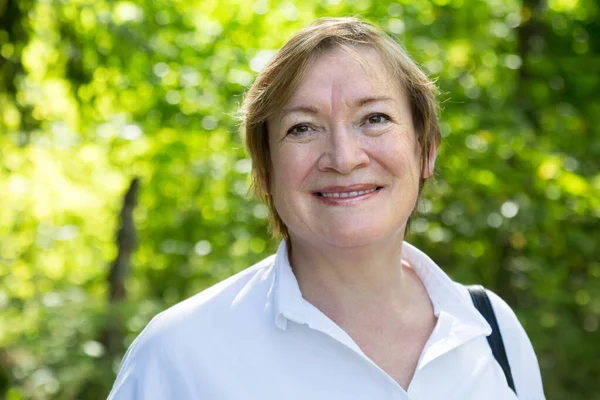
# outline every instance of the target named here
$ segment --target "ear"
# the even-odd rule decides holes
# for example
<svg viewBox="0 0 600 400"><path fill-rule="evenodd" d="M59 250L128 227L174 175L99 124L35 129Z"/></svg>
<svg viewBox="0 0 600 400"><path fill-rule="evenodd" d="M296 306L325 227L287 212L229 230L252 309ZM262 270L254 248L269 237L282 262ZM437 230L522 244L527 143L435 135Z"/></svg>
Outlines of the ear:
<svg viewBox="0 0 600 400"><path fill-rule="evenodd" d="M429 155L428 162L424 169L423 174L423 179L427 179L433 176L435 163L437 155L437 147L435 143L432 143L432 144L429 151Z"/></svg>

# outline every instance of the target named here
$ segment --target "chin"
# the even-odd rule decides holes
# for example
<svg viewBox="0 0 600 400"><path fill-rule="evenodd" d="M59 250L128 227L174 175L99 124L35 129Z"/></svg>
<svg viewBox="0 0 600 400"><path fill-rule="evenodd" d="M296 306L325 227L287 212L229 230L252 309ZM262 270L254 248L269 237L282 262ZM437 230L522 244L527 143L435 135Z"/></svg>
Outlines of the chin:
<svg viewBox="0 0 600 400"><path fill-rule="evenodd" d="M361 227L355 225L349 228L337 229L329 230L321 236L320 241L332 247L345 248L356 248L392 241L402 241L405 223L403 226L395 229L383 229L379 226Z"/></svg>

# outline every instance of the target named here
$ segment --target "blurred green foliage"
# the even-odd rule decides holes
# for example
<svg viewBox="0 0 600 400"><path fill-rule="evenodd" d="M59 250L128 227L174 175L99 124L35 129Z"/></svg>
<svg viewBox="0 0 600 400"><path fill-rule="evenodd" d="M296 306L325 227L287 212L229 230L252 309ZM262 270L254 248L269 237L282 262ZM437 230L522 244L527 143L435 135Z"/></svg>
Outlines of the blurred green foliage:
<svg viewBox="0 0 600 400"><path fill-rule="evenodd" d="M400 40L443 90L443 144L438 161L436 182L428 187L408 239L424 250L458 281L484 283L511 303L529 333L538 354L548 399L600 399L600 259L598 250L600 206L600 10L595 0L433 0L376 1L372 0L215 1L2 0L0 10L0 397L10 399L102 399L107 394L124 350L154 314L259 260L276 249L266 230L266 208L248 197L249 167L234 116L246 88L271 55L291 34L321 16L357 15L381 26ZM132 260L125 301L109 303L107 275L118 250L115 241L123 195L134 175L140 177L141 193L135 215L139 243ZM122 333L118 349L107 349L100 338L108 325Z"/></svg>

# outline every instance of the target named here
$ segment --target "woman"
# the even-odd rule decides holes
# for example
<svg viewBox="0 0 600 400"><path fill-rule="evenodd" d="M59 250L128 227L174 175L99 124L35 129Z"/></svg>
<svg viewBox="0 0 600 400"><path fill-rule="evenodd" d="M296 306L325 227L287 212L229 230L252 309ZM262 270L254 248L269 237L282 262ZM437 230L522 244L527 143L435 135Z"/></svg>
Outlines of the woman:
<svg viewBox="0 0 600 400"><path fill-rule="evenodd" d="M296 34L274 57L247 93L244 106L246 143L253 161L253 177L256 189L269 206L273 231L284 238L277 254L158 315L127 351L110 399L517 399L487 342L491 327L472 304L466 288L453 282L430 258L403 240L424 181L432 175L440 137L434 86L394 41L370 25L353 18L323 19ZM544 399L537 361L528 337L509 307L493 293L489 293L500 328L519 399Z"/></svg>

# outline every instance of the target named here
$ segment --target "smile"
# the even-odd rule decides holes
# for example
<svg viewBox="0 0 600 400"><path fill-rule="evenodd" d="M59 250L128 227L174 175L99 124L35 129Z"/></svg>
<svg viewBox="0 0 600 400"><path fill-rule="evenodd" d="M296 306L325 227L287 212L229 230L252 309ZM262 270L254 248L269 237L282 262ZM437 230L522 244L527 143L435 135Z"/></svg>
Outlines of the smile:
<svg viewBox="0 0 600 400"><path fill-rule="evenodd" d="M377 188L372 188L374 189L356 191L348 192L329 192L325 193L323 192L319 192L319 196L329 198L348 198L355 197L371 193L379 189Z"/></svg>

